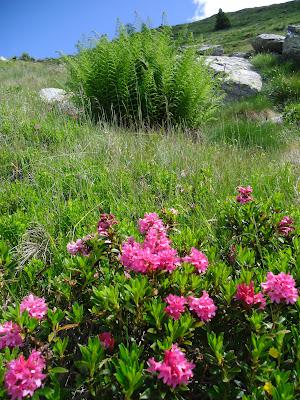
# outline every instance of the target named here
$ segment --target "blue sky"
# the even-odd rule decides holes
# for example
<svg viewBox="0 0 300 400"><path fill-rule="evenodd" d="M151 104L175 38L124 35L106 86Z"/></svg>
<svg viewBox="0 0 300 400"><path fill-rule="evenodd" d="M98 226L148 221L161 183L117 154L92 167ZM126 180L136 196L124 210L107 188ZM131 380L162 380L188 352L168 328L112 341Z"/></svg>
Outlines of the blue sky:
<svg viewBox="0 0 300 400"><path fill-rule="evenodd" d="M134 22L136 11L142 19L150 18L153 26L158 26L161 22L162 13L166 11L168 24L178 24L212 15L221 7L226 11L231 11L242 8L284 2L285 0L159 0L143 0L0 0L0 56L10 57L21 54L24 50L37 58L57 56L57 50L69 55L74 52L77 41L89 36L95 31L100 34L107 34L112 37L115 33L118 16L123 23Z"/></svg>

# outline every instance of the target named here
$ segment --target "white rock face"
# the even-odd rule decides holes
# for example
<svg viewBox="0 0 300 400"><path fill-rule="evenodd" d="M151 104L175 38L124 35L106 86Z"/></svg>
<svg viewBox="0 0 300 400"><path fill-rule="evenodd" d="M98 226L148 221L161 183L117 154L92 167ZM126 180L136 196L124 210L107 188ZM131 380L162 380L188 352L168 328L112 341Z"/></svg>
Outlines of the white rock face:
<svg viewBox="0 0 300 400"><path fill-rule="evenodd" d="M224 74L222 85L222 87L229 97L233 99L250 96L259 93L262 89L262 79L259 73L254 70L252 64L247 60L239 57L217 56L208 56L205 61L217 74Z"/></svg>
<svg viewBox="0 0 300 400"><path fill-rule="evenodd" d="M0 61L5 61L5 62L9 60L5 58L6 57L0 56Z"/></svg>
<svg viewBox="0 0 300 400"><path fill-rule="evenodd" d="M46 103L50 104L57 105L59 109L63 112L73 115L77 115L78 114L78 110L70 101L71 94L66 92L65 90L57 88L44 88L40 90L39 95L42 100Z"/></svg>

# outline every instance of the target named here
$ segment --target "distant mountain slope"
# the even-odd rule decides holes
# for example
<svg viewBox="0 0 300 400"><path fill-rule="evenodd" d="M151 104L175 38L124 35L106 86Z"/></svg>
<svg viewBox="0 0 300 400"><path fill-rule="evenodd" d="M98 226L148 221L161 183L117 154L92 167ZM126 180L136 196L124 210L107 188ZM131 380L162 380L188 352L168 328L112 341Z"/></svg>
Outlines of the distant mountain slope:
<svg viewBox="0 0 300 400"><path fill-rule="evenodd" d="M228 13L232 24L232 28L227 30L214 32L215 16L195 22L181 25L177 25L173 27L175 35L182 29L187 27L188 31L194 33L194 38L198 41L202 41L206 43L219 44L223 45L226 53L237 51L247 50L251 49L250 40L258 34L263 33L275 33L279 34L286 33L286 29L289 24L300 23L300 0L295 0L290 2L262 7L250 8L235 12Z"/></svg>

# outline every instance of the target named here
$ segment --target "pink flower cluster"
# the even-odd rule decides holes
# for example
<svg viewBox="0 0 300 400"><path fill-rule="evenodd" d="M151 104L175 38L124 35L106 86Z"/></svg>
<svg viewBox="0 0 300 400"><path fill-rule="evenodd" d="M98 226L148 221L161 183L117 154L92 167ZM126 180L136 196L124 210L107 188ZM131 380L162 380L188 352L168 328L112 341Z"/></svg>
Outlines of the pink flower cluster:
<svg viewBox="0 0 300 400"><path fill-rule="evenodd" d="M105 237L109 236L111 229L112 226L118 223L114 215L112 214L101 214L100 217L97 228L98 234Z"/></svg>
<svg viewBox="0 0 300 400"><path fill-rule="evenodd" d="M2 349L6 347L8 347L12 348L16 346L22 346L23 341L21 335L20 336L21 330L21 328L16 324L11 321L9 321L2 324L0 326L0 349Z"/></svg>
<svg viewBox="0 0 300 400"><path fill-rule="evenodd" d="M268 272L267 276L267 280L261 284L263 290L270 298L271 302L279 303L284 302L287 304L293 304L297 301L298 297L298 291L295 285L295 281L291 275L282 272L277 275L273 274L272 272Z"/></svg>
<svg viewBox="0 0 300 400"><path fill-rule="evenodd" d="M167 235L166 228L156 213L152 213L148 214L145 214L144 218L139 220L139 228L141 233L146 236L143 243L135 242L133 238L129 238L122 246L122 254L120 258L121 263L128 269L136 272L147 273L158 270L162 270L171 272L178 266L180 260L177 255L177 251L171 247L171 243Z"/></svg>
<svg viewBox="0 0 300 400"><path fill-rule="evenodd" d="M282 218L278 225L278 232L283 235L286 236L288 236L290 232L294 231L295 229L293 225L294 221L288 216L286 216Z"/></svg>
<svg viewBox="0 0 300 400"><path fill-rule="evenodd" d="M185 305L187 302L186 298L182 296L178 296L170 294L165 298L165 302L169 305L165 308L165 312L171 317L175 320L179 319L184 311L185 311Z"/></svg>
<svg viewBox="0 0 300 400"><path fill-rule="evenodd" d="M241 204L245 204L253 200L251 194L253 191L252 187L250 186L245 187L240 186L238 189L239 194L236 198L236 201Z"/></svg>
<svg viewBox="0 0 300 400"><path fill-rule="evenodd" d="M208 260L206 256L200 251L193 247L192 248L190 252L190 255L184 257L181 261L192 264L197 270L200 273L204 272L207 270L208 266Z"/></svg>
<svg viewBox="0 0 300 400"><path fill-rule="evenodd" d="M153 357L148 360L148 372L152 373L159 372L158 378L163 380L164 383L174 388L179 385L184 384L186 385L193 376L192 370L194 369L195 365L187 360L184 353L178 348L177 344L173 344L170 350L165 351L164 360L160 362L155 361Z"/></svg>
<svg viewBox="0 0 300 400"><path fill-rule="evenodd" d="M40 352L33 350L27 360L22 355L18 358L9 362L7 371L5 375L5 385L8 393L11 397L12 400L16 399L20 400L28 396L33 396L35 390L42 386L42 382L46 376L42 372L45 367L45 362Z"/></svg>
<svg viewBox="0 0 300 400"><path fill-rule="evenodd" d="M113 350L115 343L115 341L113 335L112 336L111 332L104 332L100 334L99 335L99 339L104 348L108 349Z"/></svg>
<svg viewBox="0 0 300 400"><path fill-rule="evenodd" d="M201 320L201 321L205 322L209 321L215 316L217 308L214 303L212 299L211 299L206 291L202 291L204 292L200 298L196 298L191 296L187 299L190 311L194 311Z"/></svg>
<svg viewBox="0 0 300 400"><path fill-rule="evenodd" d="M237 285L236 301L237 300L238 300L244 303L248 306L251 306L256 304L260 304L260 309L264 309L266 305L266 301L262 293L259 293L255 294L254 289L254 284L252 280L248 286L246 283L244 283Z"/></svg>
<svg viewBox="0 0 300 400"><path fill-rule="evenodd" d="M166 313L175 320L179 319L185 310L185 305L187 304L190 310L195 312L200 319L205 322L211 320L215 315L217 308L212 300L206 291L203 291L202 297L198 298L192 296L186 297L173 295L171 294L167 296L165 300L168 305L165 309Z"/></svg>
<svg viewBox="0 0 300 400"><path fill-rule="evenodd" d="M29 294L28 296L24 297L20 305L20 310L21 312L28 311L29 316L36 319L41 320L47 312L48 308L44 298L40 298L33 295L34 294Z"/></svg>
<svg viewBox="0 0 300 400"><path fill-rule="evenodd" d="M91 239L93 237L90 235L87 236L81 239L77 239L74 243L74 241L67 244L67 250L69 253L70 254L75 256L76 255L80 254L87 257L90 253L90 249L87 243L87 241Z"/></svg>

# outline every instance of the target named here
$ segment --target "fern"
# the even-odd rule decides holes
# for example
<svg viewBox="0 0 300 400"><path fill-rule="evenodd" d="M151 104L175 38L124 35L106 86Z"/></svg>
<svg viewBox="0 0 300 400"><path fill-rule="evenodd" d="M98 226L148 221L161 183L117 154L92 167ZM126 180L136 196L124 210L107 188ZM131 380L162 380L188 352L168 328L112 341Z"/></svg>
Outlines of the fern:
<svg viewBox="0 0 300 400"><path fill-rule="evenodd" d="M91 109L92 114L95 119L103 118L108 121L115 121L120 125L139 127L143 126L152 127L183 124L192 128L196 128L211 119L218 105L218 91L211 73L205 65L197 60L193 49L187 49L179 57L168 27L159 31L146 29L142 32L129 35L122 31L118 39L110 41L106 37L102 37L92 49L81 48L78 55L74 58L68 58L67 63L70 72L69 87L74 93L78 101Z"/></svg>

